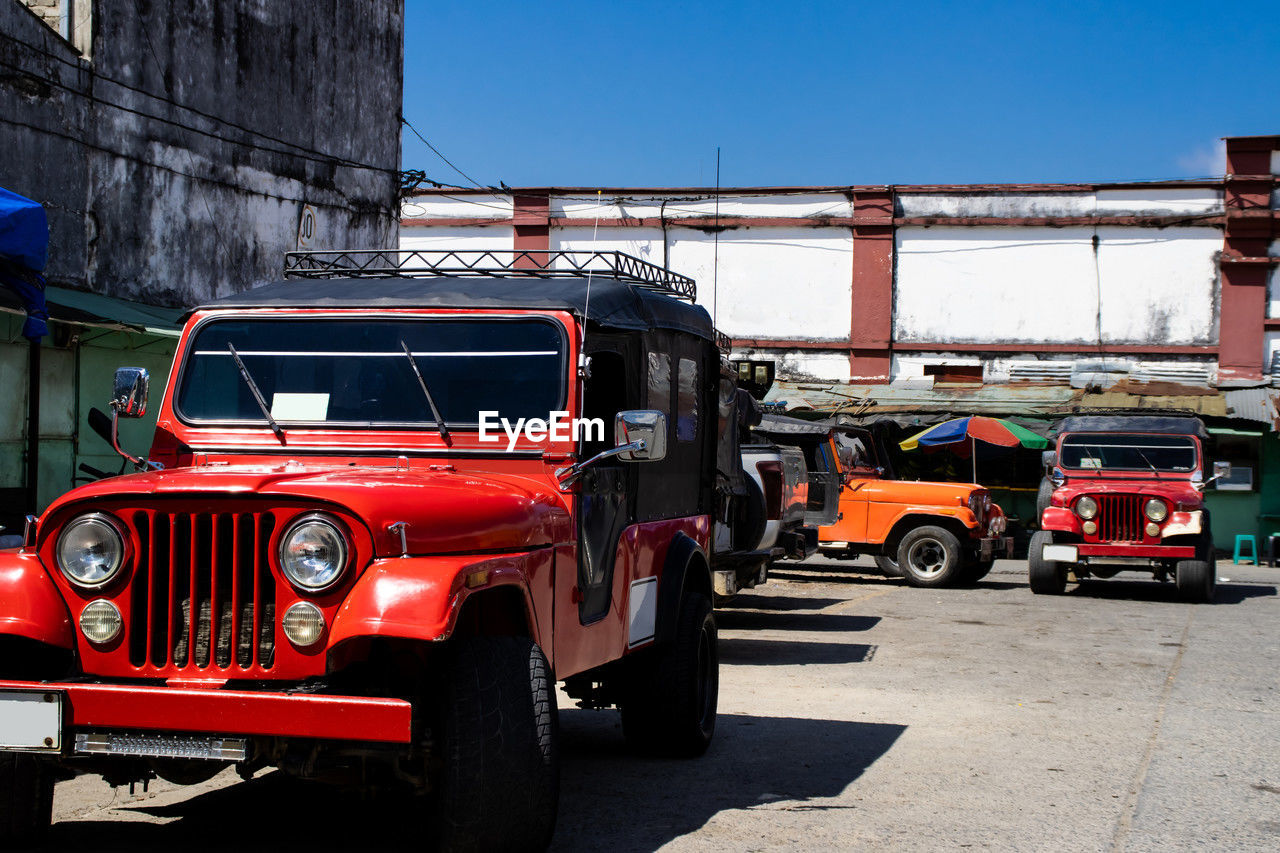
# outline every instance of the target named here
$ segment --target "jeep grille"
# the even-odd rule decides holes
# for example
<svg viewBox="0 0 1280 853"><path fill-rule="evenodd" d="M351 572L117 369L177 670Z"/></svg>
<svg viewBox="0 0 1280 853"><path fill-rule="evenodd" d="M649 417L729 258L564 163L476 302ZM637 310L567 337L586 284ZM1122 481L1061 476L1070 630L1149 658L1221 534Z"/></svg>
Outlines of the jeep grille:
<svg viewBox="0 0 1280 853"><path fill-rule="evenodd" d="M141 510L130 515L141 545L133 582L129 647L131 663L181 670L231 669L269 671L274 661L275 613L275 588L268 560L268 545L276 522L272 513L171 513Z"/></svg>
<svg viewBox="0 0 1280 853"><path fill-rule="evenodd" d="M1098 538L1103 541L1122 542L1135 542L1142 541L1146 520L1143 514L1143 498L1139 495L1100 495L1095 497L1098 503Z"/></svg>

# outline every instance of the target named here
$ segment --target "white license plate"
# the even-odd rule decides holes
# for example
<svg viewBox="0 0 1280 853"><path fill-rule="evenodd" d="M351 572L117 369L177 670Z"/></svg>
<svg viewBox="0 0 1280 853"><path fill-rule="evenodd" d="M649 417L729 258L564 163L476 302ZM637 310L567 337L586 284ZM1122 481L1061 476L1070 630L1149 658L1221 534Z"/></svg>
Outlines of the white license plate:
<svg viewBox="0 0 1280 853"><path fill-rule="evenodd" d="M34 691L0 691L0 749L23 751L46 751L55 752L61 750L62 704L62 695L56 692Z"/></svg>
<svg viewBox="0 0 1280 853"><path fill-rule="evenodd" d="M1053 545L1044 545L1042 556L1045 561L1075 563L1078 559L1078 554L1077 547L1073 545Z"/></svg>

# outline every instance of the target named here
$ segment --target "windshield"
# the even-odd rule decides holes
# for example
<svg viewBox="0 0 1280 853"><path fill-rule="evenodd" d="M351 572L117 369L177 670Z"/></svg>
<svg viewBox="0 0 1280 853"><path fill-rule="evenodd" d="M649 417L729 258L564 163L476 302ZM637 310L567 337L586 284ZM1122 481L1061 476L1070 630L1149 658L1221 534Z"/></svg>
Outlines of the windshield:
<svg viewBox="0 0 1280 853"><path fill-rule="evenodd" d="M1063 436L1060 450L1060 465L1065 468L1093 470L1155 471L1162 472L1189 472L1197 468L1197 454L1195 442L1188 436L1136 434L1082 433Z"/></svg>
<svg viewBox="0 0 1280 853"><path fill-rule="evenodd" d="M564 338L560 325L547 319L304 319L214 320L199 327L190 345L175 400L176 413L187 422L268 423L232 353L233 347L274 420L288 424L432 426L436 421L415 371L415 364L446 424L475 427L480 411L494 411L514 422L518 418L544 418L563 407L565 393Z"/></svg>

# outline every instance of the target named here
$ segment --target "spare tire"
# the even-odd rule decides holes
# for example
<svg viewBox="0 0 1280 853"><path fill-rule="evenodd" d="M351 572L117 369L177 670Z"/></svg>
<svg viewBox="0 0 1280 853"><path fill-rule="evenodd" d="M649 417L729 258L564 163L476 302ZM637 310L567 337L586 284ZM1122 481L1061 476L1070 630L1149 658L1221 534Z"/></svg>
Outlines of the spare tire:
<svg viewBox="0 0 1280 853"><path fill-rule="evenodd" d="M1041 481L1037 495L1036 502L1036 511L1035 526L1038 530L1042 521L1044 511L1051 503L1052 495L1055 490L1052 480L1048 477L1044 477Z"/></svg>

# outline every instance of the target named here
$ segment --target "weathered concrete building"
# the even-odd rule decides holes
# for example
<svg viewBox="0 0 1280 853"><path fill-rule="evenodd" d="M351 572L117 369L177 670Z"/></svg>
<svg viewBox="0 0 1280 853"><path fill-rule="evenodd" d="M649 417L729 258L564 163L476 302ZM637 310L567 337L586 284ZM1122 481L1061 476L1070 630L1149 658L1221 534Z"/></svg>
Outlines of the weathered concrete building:
<svg viewBox="0 0 1280 853"><path fill-rule="evenodd" d="M1269 468L1280 483L1280 446L1272 436L1280 418L1269 382L1280 381L1280 189L1280 136L1229 138L1223 179L1097 184L782 187L778 188L524 188L501 194L478 190L427 190L404 205L400 248L596 249L625 251L695 277L702 302L733 341L734 357L774 359L783 379L774 396L793 406L850 410L875 402L875 412L934 416L986 413L1050 418L1074 408L1166 408L1197 412L1245 435L1222 443L1241 471ZM1264 501L1261 476L1254 476L1247 491L1220 499L1246 502L1214 519L1244 514L1269 531L1280 517L1280 488Z"/></svg>
<svg viewBox="0 0 1280 853"><path fill-rule="evenodd" d="M394 247L397 241L404 4L395 0L320 0L302 5L245 0L0 0L0 185L43 204L50 219L49 297L54 324L43 348L39 454L27 450L25 388L34 363L15 323L0 324L0 375L11 394L0 429L0 513L12 517L39 472L39 507L69 487L75 466L105 449L84 427L89 405L105 406L110 369L123 362L149 367L155 388L163 388L172 358L176 312L138 313L138 304L180 308L280 277L285 251L300 247ZM149 422L128 425L125 441L144 446L152 430ZM0 310L21 311L18 301L0 296Z"/></svg>

